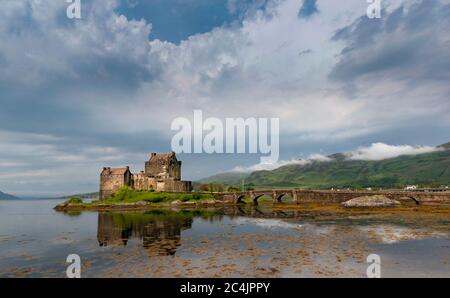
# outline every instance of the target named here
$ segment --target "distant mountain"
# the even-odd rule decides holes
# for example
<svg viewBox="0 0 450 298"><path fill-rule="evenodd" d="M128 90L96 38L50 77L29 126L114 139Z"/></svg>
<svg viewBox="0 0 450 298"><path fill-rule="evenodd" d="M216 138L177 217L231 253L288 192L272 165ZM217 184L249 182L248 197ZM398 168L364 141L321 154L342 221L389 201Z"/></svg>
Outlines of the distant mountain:
<svg viewBox="0 0 450 298"><path fill-rule="evenodd" d="M0 200L17 200L21 198L5 193L4 193L0 191Z"/></svg>
<svg viewBox="0 0 450 298"><path fill-rule="evenodd" d="M78 194L70 195L59 197L56 199L67 199L76 197L80 198L84 198L95 199L99 197L99 192L92 192L90 193L82 193Z"/></svg>
<svg viewBox="0 0 450 298"><path fill-rule="evenodd" d="M219 183L227 185L241 185L242 181L243 180L247 179L251 174L250 172L225 172L227 173L222 173L205 178L198 181L196 182L201 184L214 183Z"/></svg>
<svg viewBox="0 0 450 298"><path fill-rule="evenodd" d="M40 195L42 196L24 196L20 198L15 198L17 199L30 200L57 200L68 199L76 197L86 199L94 199L98 198L98 192L93 192L91 193L82 193L70 195L60 196L59 197Z"/></svg>
<svg viewBox="0 0 450 298"><path fill-rule="evenodd" d="M436 187L450 184L450 143L439 146L445 150L417 155L406 155L378 161L354 160L346 159L344 154L335 154L328 156L331 161L312 161L306 165L294 164L288 165L269 171L258 171L246 174L240 173L226 173L213 176L197 181L201 183L216 183L239 186L245 178L245 185L259 188L272 187L289 187L323 189L336 188L397 187L403 187L407 185L415 185Z"/></svg>
<svg viewBox="0 0 450 298"><path fill-rule="evenodd" d="M447 149L450 149L450 142L437 146L439 147Z"/></svg>

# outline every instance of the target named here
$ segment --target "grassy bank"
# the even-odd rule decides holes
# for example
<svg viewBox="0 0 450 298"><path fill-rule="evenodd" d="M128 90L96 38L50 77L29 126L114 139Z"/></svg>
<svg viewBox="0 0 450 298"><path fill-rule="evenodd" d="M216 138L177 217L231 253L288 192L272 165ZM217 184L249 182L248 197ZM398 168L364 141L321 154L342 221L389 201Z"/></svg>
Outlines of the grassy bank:
<svg viewBox="0 0 450 298"><path fill-rule="evenodd" d="M94 209L97 207L114 207L139 205L150 206L161 206L175 204L185 205L212 201L216 198L211 194L185 193L172 193L149 191L137 191L127 187L122 187L121 189L110 197L103 200L98 200L90 202L85 202L81 199L76 197L70 199L56 207L57 210L76 209Z"/></svg>
<svg viewBox="0 0 450 298"><path fill-rule="evenodd" d="M213 200L215 196L208 194L184 193L170 193L150 191L136 191L131 189L127 187L123 187L112 196L106 199L98 202L105 204L124 203L146 202L151 203L170 203L175 201L188 202L195 202L205 200Z"/></svg>

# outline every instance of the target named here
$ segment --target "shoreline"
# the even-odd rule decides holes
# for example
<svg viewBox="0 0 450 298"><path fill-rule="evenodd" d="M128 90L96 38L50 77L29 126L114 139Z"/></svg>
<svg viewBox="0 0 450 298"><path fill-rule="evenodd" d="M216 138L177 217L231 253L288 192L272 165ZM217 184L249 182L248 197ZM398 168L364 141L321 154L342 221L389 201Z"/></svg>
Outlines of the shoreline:
<svg viewBox="0 0 450 298"><path fill-rule="evenodd" d="M414 193L406 194L402 192L398 194L393 192L386 193L376 192L369 193L365 192L343 193L336 194L328 192L322 193L311 191L255 191L236 193L201 193L197 192L187 193L175 193L148 191L137 191L124 187L106 199L87 202L78 197L71 198L53 208L57 211L74 211L143 210L167 208L198 209L210 207L256 206L267 203L279 209L302 209L309 208L316 209L326 205L337 210L353 209L370 210L394 210L418 208L422 210L429 210L424 206L433 206L445 209L450 207L450 192L424 194L420 197ZM288 200L281 200L284 196Z"/></svg>
<svg viewBox="0 0 450 298"><path fill-rule="evenodd" d="M228 207L237 206L234 204L220 201L212 202L183 202L175 204L171 203L167 204L163 203L150 203L141 201L143 202L110 204L88 205L72 204L62 205L66 203L65 202L54 207L54 210L59 211L105 211L114 210L118 211L139 210L164 209L169 208L198 209L208 207Z"/></svg>
<svg viewBox="0 0 450 298"><path fill-rule="evenodd" d="M351 214L368 212L371 213L409 212L442 213L450 213L450 204L423 204L419 205L403 204L399 206L385 207L345 207L340 204L327 202L307 203L276 203L264 202L259 205L254 205L250 203L242 203L238 204L220 201L207 201L203 202L198 202L164 203L158 204L145 202L106 204L93 205L67 204L63 203L56 206L53 209L59 212L103 211L139 211L163 209L194 210L209 208L231 208L235 207L250 208L255 208L267 206L280 210L293 211L297 211L326 212Z"/></svg>

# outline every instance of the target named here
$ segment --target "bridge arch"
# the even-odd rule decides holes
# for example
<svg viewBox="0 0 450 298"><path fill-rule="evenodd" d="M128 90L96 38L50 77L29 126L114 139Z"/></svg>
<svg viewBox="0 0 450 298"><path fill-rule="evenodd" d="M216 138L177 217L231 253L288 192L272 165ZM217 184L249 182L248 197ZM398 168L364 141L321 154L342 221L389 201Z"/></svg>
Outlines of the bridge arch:
<svg viewBox="0 0 450 298"><path fill-rule="evenodd" d="M284 193L275 193L274 198L274 202L280 203L282 202L282 198L287 194L283 192Z"/></svg>
<svg viewBox="0 0 450 298"><path fill-rule="evenodd" d="M419 200L418 200L414 197L410 195L409 197L408 195L409 198L413 200L416 205L419 205L420 204Z"/></svg>
<svg viewBox="0 0 450 298"><path fill-rule="evenodd" d="M257 194L251 193L250 196L251 200L253 205L258 205L258 199L264 196L266 194L262 193L264 194Z"/></svg>
<svg viewBox="0 0 450 298"><path fill-rule="evenodd" d="M283 202L283 198L289 197L293 202L297 202L297 192L294 190L288 190L286 191L273 191L272 195L274 204L275 203L281 203Z"/></svg>
<svg viewBox="0 0 450 298"><path fill-rule="evenodd" d="M244 203L243 200L244 199L246 195L244 194L235 194L234 196L234 200L236 204Z"/></svg>

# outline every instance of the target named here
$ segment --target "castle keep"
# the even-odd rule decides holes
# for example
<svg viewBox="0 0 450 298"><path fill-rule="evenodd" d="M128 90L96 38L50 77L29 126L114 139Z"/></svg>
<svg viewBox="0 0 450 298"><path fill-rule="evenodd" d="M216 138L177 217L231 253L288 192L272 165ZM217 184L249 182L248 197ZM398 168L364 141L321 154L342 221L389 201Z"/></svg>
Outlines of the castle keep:
<svg viewBox="0 0 450 298"><path fill-rule="evenodd" d="M100 190L99 195L100 199L104 199L112 195L113 193L118 191L121 186L128 186L135 190L150 190L170 192L189 192L193 189L191 181L181 181L181 161L178 161L174 152L160 154L152 153L148 161L145 162L144 172L136 173L131 173L129 167L123 168L116 168L104 167L100 175Z"/></svg>

